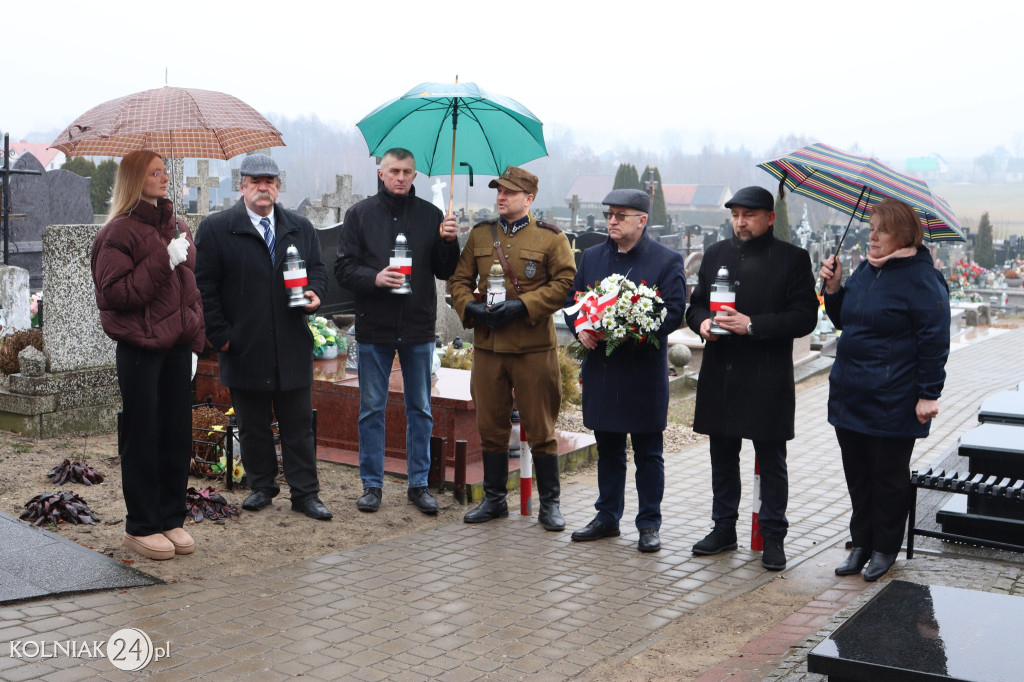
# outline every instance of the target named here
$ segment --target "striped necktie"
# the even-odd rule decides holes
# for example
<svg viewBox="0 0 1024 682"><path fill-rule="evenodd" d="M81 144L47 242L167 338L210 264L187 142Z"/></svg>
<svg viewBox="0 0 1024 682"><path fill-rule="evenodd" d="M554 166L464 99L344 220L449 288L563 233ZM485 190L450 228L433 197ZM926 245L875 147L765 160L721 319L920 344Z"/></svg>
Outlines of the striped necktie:
<svg viewBox="0 0 1024 682"><path fill-rule="evenodd" d="M264 238L268 248L271 262L273 264L275 260L275 236L268 217L264 217L259 221L264 230Z"/></svg>

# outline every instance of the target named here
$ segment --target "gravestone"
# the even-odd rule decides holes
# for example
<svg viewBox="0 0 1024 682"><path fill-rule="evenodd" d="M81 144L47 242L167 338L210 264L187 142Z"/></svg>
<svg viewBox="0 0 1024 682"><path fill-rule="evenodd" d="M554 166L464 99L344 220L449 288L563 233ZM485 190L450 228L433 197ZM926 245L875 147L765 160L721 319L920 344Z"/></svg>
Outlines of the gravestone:
<svg viewBox="0 0 1024 682"><path fill-rule="evenodd" d="M197 194L196 213L203 216L208 215L210 208L210 189L216 189L220 187L220 178L209 176L209 160L201 159L197 161L197 176L191 176L187 178L187 187L197 189Z"/></svg>
<svg viewBox="0 0 1024 682"><path fill-rule="evenodd" d="M338 284L337 279L334 275L334 265L337 255L337 249L341 228L341 224L335 224L328 227L316 227L316 232L320 241L322 257L328 271L326 295L317 314L329 318L333 315L340 314L350 314L354 312L354 299L352 293Z"/></svg>
<svg viewBox="0 0 1024 682"><path fill-rule="evenodd" d="M336 188L334 192L323 194L319 207L307 203L304 207L300 204L299 212L310 220L314 227L323 228L341 223L347 210L352 206L366 197L352 192L352 175L336 175Z"/></svg>
<svg viewBox="0 0 1024 682"><path fill-rule="evenodd" d="M31 327L30 298L29 283L30 279L28 271L20 267L0 265L0 311L3 317L1 336L19 330L26 330Z"/></svg>
<svg viewBox="0 0 1024 682"><path fill-rule="evenodd" d="M568 205L571 212L570 225L571 229L575 229L577 225L578 215L580 204L579 196L575 193Z"/></svg>
<svg viewBox="0 0 1024 682"><path fill-rule="evenodd" d="M10 211L15 214L25 214L23 219L11 222L9 241L10 264L25 268L29 272L31 288L37 289L42 286L42 234L49 224L93 223L93 211L89 193L91 180L64 169L46 171L40 162L30 153L25 153L15 163L13 169L39 171L39 175L15 175L10 179L11 195Z"/></svg>
<svg viewBox="0 0 1024 682"><path fill-rule="evenodd" d="M48 359L48 372L41 376L9 375L7 389L0 391L0 428L18 431L26 435L45 438L67 434L85 434L113 430L120 401L114 358L115 345L102 331L92 283L90 250L99 225L54 225L47 228L42 238L45 320L43 327L44 348Z"/></svg>
<svg viewBox="0 0 1024 682"><path fill-rule="evenodd" d="M585 232L578 235L572 245L574 258L578 267L583 252L590 247L602 244L606 241L608 237L607 233L601 232Z"/></svg>

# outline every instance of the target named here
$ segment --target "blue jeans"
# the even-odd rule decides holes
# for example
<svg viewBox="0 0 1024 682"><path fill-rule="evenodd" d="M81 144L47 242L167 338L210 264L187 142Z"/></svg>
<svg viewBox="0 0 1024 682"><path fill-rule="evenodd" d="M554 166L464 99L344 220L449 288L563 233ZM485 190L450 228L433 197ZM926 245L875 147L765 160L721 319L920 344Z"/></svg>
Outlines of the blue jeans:
<svg viewBox="0 0 1024 682"><path fill-rule="evenodd" d="M383 488L385 437L385 414L388 397L388 388L394 355L397 350L403 378L406 421L406 439L407 471L409 487L426 487L430 461L429 445L433 422L430 407L430 380L434 343L418 344L378 344L360 343L358 369L360 396L359 431L359 458L360 474L364 488Z"/></svg>
<svg viewBox="0 0 1024 682"><path fill-rule="evenodd" d="M636 468L635 476L638 500L638 513L635 521L637 529L650 529L659 530L662 518L660 509L664 488L663 432L630 434ZM626 445L626 433L594 431L598 452L598 476L599 496L595 506L597 510L597 519L606 524L617 527L624 511L624 499L627 468Z"/></svg>
<svg viewBox="0 0 1024 682"><path fill-rule="evenodd" d="M786 513L788 498L788 477L786 461L786 441L754 441L753 443L760 470L760 485L761 501L759 515L759 522L763 537L785 538L788 528ZM710 440L713 497L712 518L716 526L735 526L738 518L738 509L741 493L741 479L739 455L743 441L737 437L711 435Z"/></svg>

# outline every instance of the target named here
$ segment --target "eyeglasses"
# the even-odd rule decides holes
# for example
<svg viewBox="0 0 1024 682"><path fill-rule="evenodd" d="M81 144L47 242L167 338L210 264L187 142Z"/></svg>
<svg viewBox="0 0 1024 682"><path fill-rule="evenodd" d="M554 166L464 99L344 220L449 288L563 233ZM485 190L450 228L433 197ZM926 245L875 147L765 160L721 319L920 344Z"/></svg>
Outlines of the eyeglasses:
<svg viewBox="0 0 1024 682"><path fill-rule="evenodd" d="M618 222L622 222L628 217L635 217L645 215L641 213L630 214L618 212L603 211L603 215L605 219L611 219L613 216Z"/></svg>
<svg viewBox="0 0 1024 682"><path fill-rule="evenodd" d="M152 177L156 179L160 179L161 177L170 178L171 175L169 171L162 171L158 170L151 173Z"/></svg>

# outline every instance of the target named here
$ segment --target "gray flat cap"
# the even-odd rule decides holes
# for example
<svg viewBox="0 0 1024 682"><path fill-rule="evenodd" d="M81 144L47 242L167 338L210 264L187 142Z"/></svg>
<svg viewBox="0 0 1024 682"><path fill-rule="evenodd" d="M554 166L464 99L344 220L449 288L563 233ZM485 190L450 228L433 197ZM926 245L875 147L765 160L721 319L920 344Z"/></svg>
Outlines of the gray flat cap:
<svg viewBox="0 0 1024 682"><path fill-rule="evenodd" d="M280 171L275 161L269 156L262 154L254 154L245 157L240 168L240 174L244 176L257 177L279 177Z"/></svg>
<svg viewBox="0 0 1024 682"><path fill-rule="evenodd" d="M634 189L614 189L603 199L602 204L610 206L619 206L636 209L644 213L650 213L650 196L642 190Z"/></svg>
<svg viewBox="0 0 1024 682"><path fill-rule="evenodd" d="M772 194L764 188L757 186L751 186L740 189L736 192L731 199L724 204L725 208L730 208L734 206L738 206L753 209L762 209L770 211L774 211L774 198Z"/></svg>

